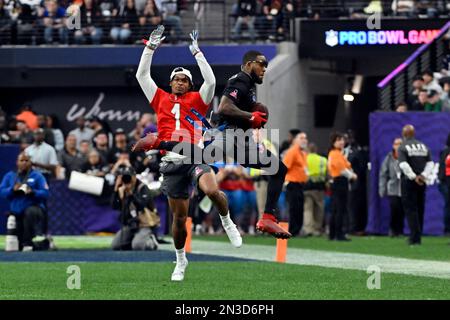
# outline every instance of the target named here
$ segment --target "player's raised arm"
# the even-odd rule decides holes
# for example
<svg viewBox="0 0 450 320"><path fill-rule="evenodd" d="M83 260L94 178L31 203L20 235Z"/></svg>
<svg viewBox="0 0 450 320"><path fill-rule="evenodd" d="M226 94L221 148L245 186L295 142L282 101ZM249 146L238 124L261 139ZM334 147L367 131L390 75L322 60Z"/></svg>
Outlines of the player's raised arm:
<svg viewBox="0 0 450 320"><path fill-rule="evenodd" d="M190 35L192 42L189 48L196 60L200 69L204 82L201 87L199 91L200 95L202 99L205 104L210 104L214 96L216 81L214 74L204 55L200 50L198 44L198 30L193 30Z"/></svg>
<svg viewBox="0 0 450 320"><path fill-rule="evenodd" d="M151 77L150 72L150 68L153 55L154 51L160 46L165 37L162 37L164 30L164 26L160 25L151 33L148 41L145 41L145 47L143 52L141 56L140 62L137 70L136 77L141 87L149 102L151 102L155 95L158 88L155 82Z"/></svg>

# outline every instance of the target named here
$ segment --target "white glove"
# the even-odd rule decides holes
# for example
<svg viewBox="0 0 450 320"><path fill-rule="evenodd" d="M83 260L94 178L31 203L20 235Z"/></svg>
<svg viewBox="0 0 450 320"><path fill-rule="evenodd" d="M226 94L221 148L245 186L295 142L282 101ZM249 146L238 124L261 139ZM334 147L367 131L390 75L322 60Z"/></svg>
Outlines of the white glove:
<svg viewBox="0 0 450 320"><path fill-rule="evenodd" d="M189 48L191 52L194 56L200 51L198 44L198 30L196 30L194 29L190 34L190 39L191 37L192 41L191 45L189 45Z"/></svg>
<svg viewBox="0 0 450 320"><path fill-rule="evenodd" d="M164 30L165 29L163 25L158 25L156 29L152 31L151 36L150 34L149 40L145 42L145 44L148 48L152 50L156 50L161 44L165 37L162 37Z"/></svg>

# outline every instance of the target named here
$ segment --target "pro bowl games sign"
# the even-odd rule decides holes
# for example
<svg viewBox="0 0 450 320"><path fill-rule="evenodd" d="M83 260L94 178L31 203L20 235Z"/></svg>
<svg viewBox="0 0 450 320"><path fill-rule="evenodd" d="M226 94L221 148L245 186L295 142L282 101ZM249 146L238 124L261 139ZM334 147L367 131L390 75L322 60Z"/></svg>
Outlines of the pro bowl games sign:
<svg viewBox="0 0 450 320"><path fill-rule="evenodd" d="M358 58L363 57L379 57L385 55L405 58L409 55L421 45L431 42L448 20L442 19L380 19L379 25L372 29L368 27L366 19L330 20L324 20L315 21L305 20L301 20L300 24L300 38L299 51L300 57L321 57L325 58L338 57Z"/></svg>
<svg viewBox="0 0 450 320"><path fill-rule="evenodd" d="M406 31L402 30L382 30L360 31L336 31L331 29L331 30L325 32L324 38L326 45L331 46L329 47L352 45L404 45L415 44L413 45L428 43L432 41L439 32L439 29L413 30Z"/></svg>

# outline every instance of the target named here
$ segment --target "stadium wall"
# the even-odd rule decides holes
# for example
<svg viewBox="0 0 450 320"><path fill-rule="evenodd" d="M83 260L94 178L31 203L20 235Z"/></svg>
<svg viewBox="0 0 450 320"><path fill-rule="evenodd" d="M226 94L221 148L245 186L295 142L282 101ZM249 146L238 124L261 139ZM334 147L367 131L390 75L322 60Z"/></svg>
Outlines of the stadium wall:
<svg viewBox="0 0 450 320"><path fill-rule="evenodd" d="M442 195L438 190L437 183L437 176L440 152L444 148L448 133L450 118L450 113L414 112L403 113L385 112L375 112L370 115L370 161L371 165L370 178L369 215L367 231L374 234L387 234L389 229L390 213L388 202L386 198L380 198L378 194L378 177L380 168L385 157L392 149L393 140L401 135L402 127L407 124L412 124L416 130L416 137L428 146L431 151L432 159L435 164L433 175L432 184L427 187L426 195L424 221L424 234L433 235L442 235L444 232L444 201ZM407 223L405 223L407 233L408 232Z"/></svg>

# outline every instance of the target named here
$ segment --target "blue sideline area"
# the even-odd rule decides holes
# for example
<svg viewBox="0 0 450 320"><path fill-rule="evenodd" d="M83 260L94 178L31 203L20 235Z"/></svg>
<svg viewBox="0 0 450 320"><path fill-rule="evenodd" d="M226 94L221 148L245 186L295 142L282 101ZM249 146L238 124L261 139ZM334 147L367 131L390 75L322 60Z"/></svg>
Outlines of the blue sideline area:
<svg viewBox="0 0 450 320"><path fill-rule="evenodd" d="M0 252L0 261L5 262L170 262L174 261L174 255L172 250L142 251L85 250L64 250L60 251L22 252ZM229 257L201 254L188 254L187 255L189 261L198 262L203 262L207 261L212 262L252 261L249 259L245 259Z"/></svg>
<svg viewBox="0 0 450 320"><path fill-rule="evenodd" d="M80 66L105 67L135 65L139 60L144 46L105 46L69 46L47 47L4 47L0 49L0 67L17 67L24 66L33 67L54 66L69 67ZM257 50L265 54L269 61L276 56L276 45L272 44L265 45L211 45L200 46L211 65L240 65L243 54L249 50ZM172 65L176 64L185 65L196 64L189 50L187 45L182 46L174 45L159 48L153 59L153 65Z"/></svg>

